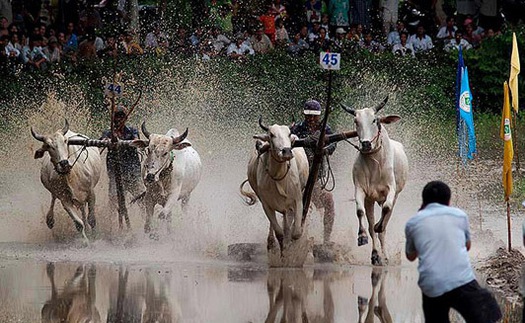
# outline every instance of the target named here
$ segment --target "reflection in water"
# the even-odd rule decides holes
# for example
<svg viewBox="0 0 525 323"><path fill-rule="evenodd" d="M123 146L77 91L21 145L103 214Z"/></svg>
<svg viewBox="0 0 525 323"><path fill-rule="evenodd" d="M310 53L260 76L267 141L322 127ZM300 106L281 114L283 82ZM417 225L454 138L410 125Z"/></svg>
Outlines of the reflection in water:
<svg viewBox="0 0 525 323"><path fill-rule="evenodd" d="M269 300L269 308L266 323L280 322L285 323L301 322L318 323L327 323L336 322L335 315L336 309L332 289L333 284L339 284L338 280L348 279L348 272L340 276L335 273L318 270L313 270L313 277L309 278L306 270L282 271L277 270L269 272L267 280L267 292ZM388 272L382 268L372 268L371 283L372 291L370 299L358 295L358 323L374 323L376 316L381 323L392 323L393 321L386 303L386 277ZM322 298L322 308L315 309L314 291L313 284L320 280L322 284L322 292L318 293Z"/></svg>
<svg viewBox="0 0 525 323"><path fill-rule="evenodd" d="M269 308L268 315L265 322L304 322L307 320L306 305L305 305L307 293L307 279L304 271L275 271L271 270L267 282L267 290L269 301ZM277 318L278 314L281 314L281 318Z"/></svg>
<svg viewBox="0 0 525 323"><path fill-rule="evenodd" d="M367 306L368 310L364 322L365 323L374 323L374 314L378 317L381 323L393 323L392 319L386 303L385 288L385 283L388 271L386 269L374 267L371 274L372 293L369 301L365 297L358 296L358 301L359 323L363 322L362 318ZM376 289L379 283L379 291ZM379 304L376 306L376 301Z"/></svg>
<svg viewBox="0 0 525 323"><path fill-rule="evenodd" d="M145 265L131 264L118 266L110 264L82 265L69 262L49 264L44 263L13 261L3 263L0 267L0 322L107 322L111 323L176 322L209 322L220 323L243 322L299 322L320 323L343 322L422 322L421 300L417 285L417 272L415 268L389 268L318 266L301 269L269 269L265 266L238 266L216 262L207 264L193 263ZM361 300L358 307L355 303L357 299Z"/></svg>
<svg viewBox="0 0 525 323"><path fill-rule="evenodd" d="M94 304L96 300L96 293L95 284L96 272L94 266L90 266L89 272L86 272L86 265L80 265L77 269L74 275L66 284L62 292L58 293L55 281L55 267L53 263L47 263L47 274L51 287L51 298L46 302L41 311L42 322L92 322L94 323L101 322L100 314Z"/></svg>
<svg viewBox="0 0 525 323"><path fill-rule="evenodd" d="M171 323L177 321L172 319L172 312L169 300L167 296L166 290L170 285L169 279L165 278L160 281L160 287L156 288L154 280L150 272L145 271L145 289L141 281L134 284L129 283L129 269L120 266L118 273L118 287L110 290L117 291L116 295L110 295L110 303L107 318L107 323Z"/></svg>

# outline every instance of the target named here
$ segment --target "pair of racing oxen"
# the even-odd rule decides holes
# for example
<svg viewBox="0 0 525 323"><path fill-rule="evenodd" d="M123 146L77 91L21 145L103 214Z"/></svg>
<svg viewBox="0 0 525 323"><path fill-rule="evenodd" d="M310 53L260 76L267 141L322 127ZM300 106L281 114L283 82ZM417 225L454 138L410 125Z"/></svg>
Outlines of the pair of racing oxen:
<svg viewBox="0 0 525 323"><path fill-rule="evenodd" d="M355 131L327 136L324 143L333 142L357 136L360 142L357 146L359 153L353 168L353 176L357 215L359 220L358 245L368 244L368 237L363 224L363 216L367 216L369 232L372 239L372 265L382 265L383 260L378 251L378 239L381 244L381 250L386 263L385 240L386 228L398 196L405 184L408 171L408 162L402 144L389 138L387 131L382 125L398 121L401 117L394 115L380 117L376 114L385 106L388 97L375 107L356 110L343 106L346 111L354 116ZM268 249L276 247L275 239L277 239L281 254L292 241L300 239L303 235L304 223L302 219L303 207L303 194L309 174L308 160L304 151L305 141L291 134L289 127L280 125L265 126L260 118L259 125L266 132L253 137L259 142L248 164L248 180L253 192L243 190L245 180L241 185L241 193L246 199L247 204L252 205L259 199L270 222L268 238ZM35 152L35 158L42 158L48 152L42 165L41 181L52 194L51 206L46 218L47 227L53 228L53 209L55 201L58 197L86 241L85 226L86 221L85 206L89 206L87 222L93 229L96 224L94 212L95 197L94 190L101 173L101 160L98 148L68 145L68 141L79 135L69 130L67 120L64 128L49 136L40 135L31 129L34 138L43 142L43 146ZM145 149L146 157L141 171L146 187L145 203L147 216L146 223L150 221L155 205L159 203L162 207L159 218L170 217L173 208L180 199L183 205L188 202L191 193L200 180L202 165L198 154L186 138L188 131L180 135L174 128L165 135L149 134L143 122L142 129L146 139L123 143ZM374 203L378 203L382 208L380 222L374 223ZM283 214L282 227L277 220L276 212ZM82 219L77 215L75 207L81 211Z"/></svg>

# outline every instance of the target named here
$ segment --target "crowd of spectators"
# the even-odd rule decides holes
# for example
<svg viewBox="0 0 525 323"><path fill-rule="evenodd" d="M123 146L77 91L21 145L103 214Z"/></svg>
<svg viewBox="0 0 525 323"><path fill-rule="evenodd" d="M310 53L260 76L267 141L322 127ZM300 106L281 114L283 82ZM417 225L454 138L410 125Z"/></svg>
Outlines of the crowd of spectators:
<svg viewBox="0 0 525 323"><path fill-rule="evenodd" d="M453 51L462 46L464 50L476 48L487 38L493 37L500 32L491 28L485 30L477 25L473 17L465 16L458 25L455 17L448 17L445 24L439 28L437 34L428 35L424 25L411 26L411 34L404 21L400 21L387 32L371 30L368 17L361 12L354 17L346 1L336 1L306 0L300 25L291 24L287 9L279 0L275 0L260 12L254 12L243 20L236 16L238 2L234 0L213 8L216 1L212 0L209 12L212 23L195 27L192 31L180 26L172 33L164 31L160 21L143 27L141 33L124 30L120 32L102 32L101 22L87 26L74 22L68 22L63 29L47 23L45 19L36 19L30 24L20 15L14 15L15 19L11 22L4 17L0 17L0 64L14 70L47 70L54 64L68 62L74 65L107 57L153 55L159 56L170 55L192 56L202 60L209 60L219 56L226 56L233 60L242 61L253 55L261 55L276 50L284 51L295 57L309 52L318 53L322 51L349 53L361 50L376 53L390 52L396 55L416 58L423 53L430 50ZM89 10L96 19L96 5Z"/></svg>

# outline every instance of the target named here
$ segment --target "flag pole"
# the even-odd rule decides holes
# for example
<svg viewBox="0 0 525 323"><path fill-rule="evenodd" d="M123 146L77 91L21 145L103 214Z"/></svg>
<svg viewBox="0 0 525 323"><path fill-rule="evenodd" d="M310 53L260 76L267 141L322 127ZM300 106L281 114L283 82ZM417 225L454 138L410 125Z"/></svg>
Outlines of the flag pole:
<svg viewBox="0 0 525 323"><path fill-rule="evenodd" d="M517 123L516 118L517 120L517 114L515 109L511 107L511 109L513 116L513 121L512 119L513 127L512 136L514 153L516 158L516 167L518 178L521 174L520 169L520 163L518 147L517 138Z"/></svg>
<svg viewBox="0 0 525 323"><path fill-rule="evenodd" d="M511 221L510 208L510 204L508 196L506 200L507 217L508 235L508 250L510 253L511 249Z"/></svg>

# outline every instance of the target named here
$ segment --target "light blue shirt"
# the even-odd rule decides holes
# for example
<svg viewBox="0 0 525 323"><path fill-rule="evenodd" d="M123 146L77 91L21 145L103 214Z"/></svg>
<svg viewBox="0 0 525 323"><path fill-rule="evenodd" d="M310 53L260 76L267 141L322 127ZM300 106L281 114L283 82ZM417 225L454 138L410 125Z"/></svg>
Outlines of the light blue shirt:
<svg viewBox="0 0 525 323"><path fill-rule="evenodd" d="M470 238L469 224L467 214L460 209L436 203L431 203L424 209L420 211L408 221L405 228L406 240L406 253L418 252L419 263L418 267L419 275L418 284L425 295L429 297L436 297L472 281L475 277L470 262L466 245Z"/></svg>

